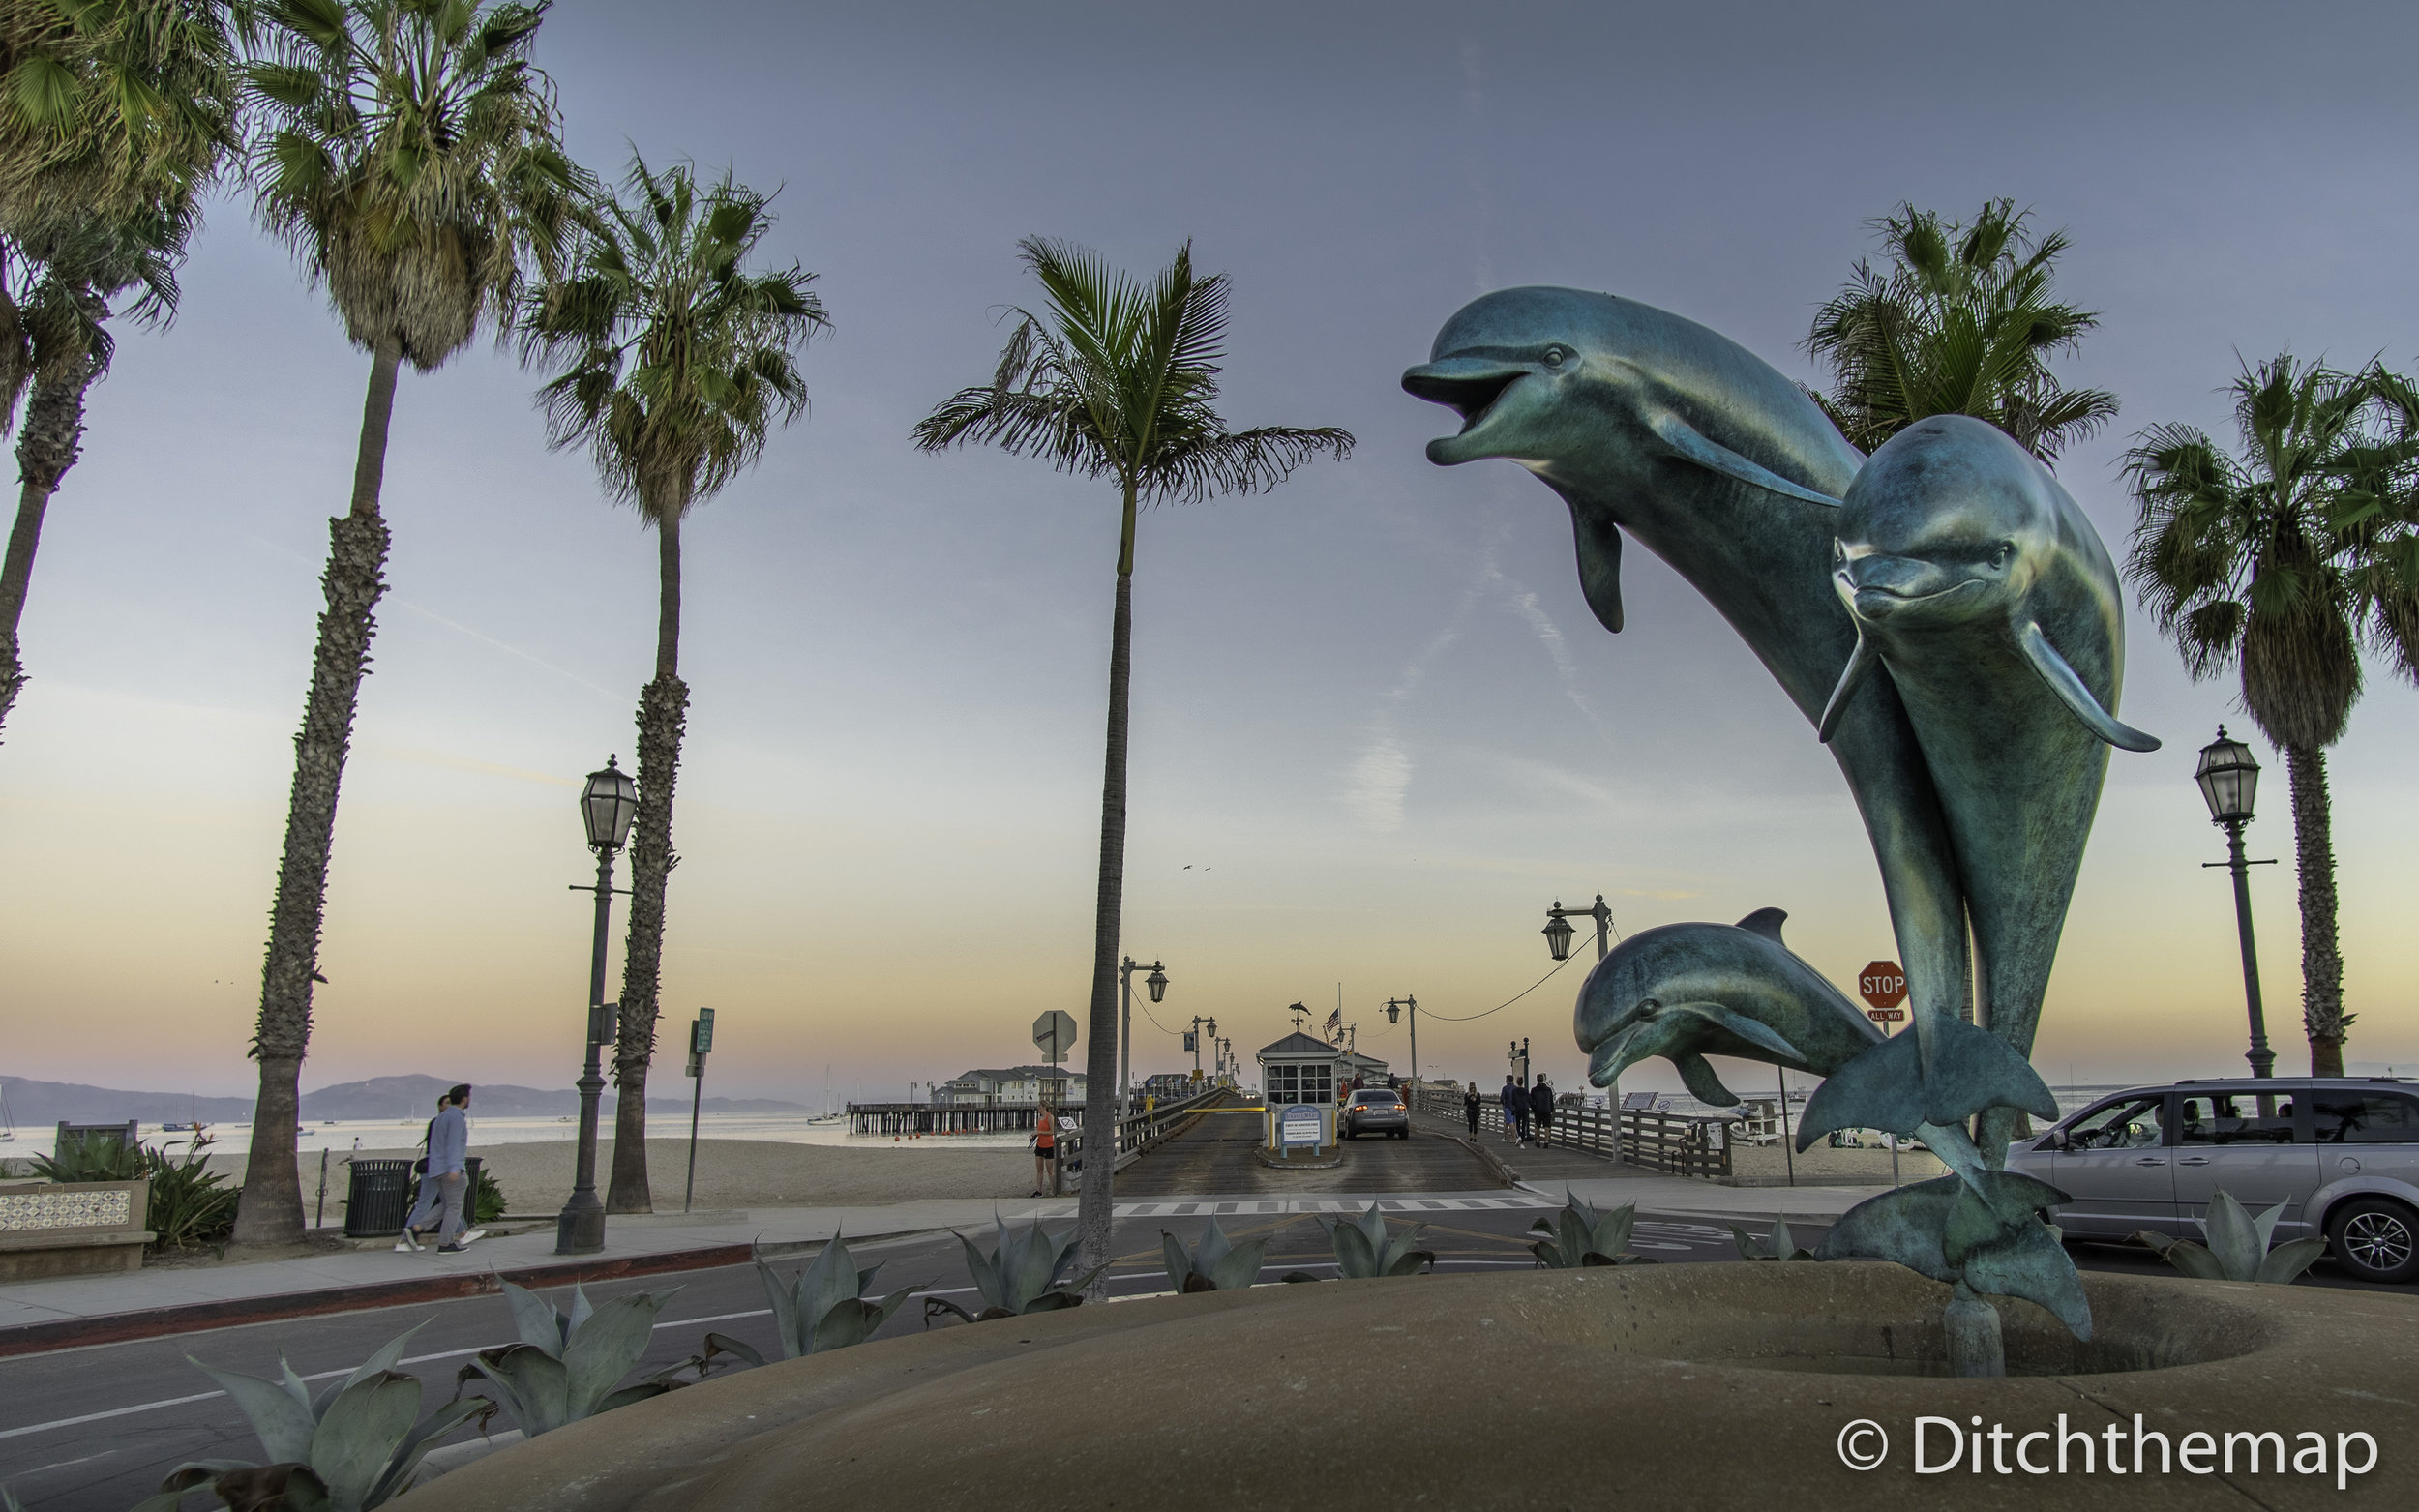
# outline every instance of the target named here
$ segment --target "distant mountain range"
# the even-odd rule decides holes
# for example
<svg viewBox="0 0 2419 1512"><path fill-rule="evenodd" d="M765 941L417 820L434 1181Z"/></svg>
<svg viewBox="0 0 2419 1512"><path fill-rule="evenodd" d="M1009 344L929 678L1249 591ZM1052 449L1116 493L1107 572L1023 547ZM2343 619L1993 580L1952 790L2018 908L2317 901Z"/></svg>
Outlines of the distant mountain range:
<svg viewBox="0 0 2419 1512"><path fill-rule="evenodd" d="M252 1118L252 1100L123 1090L0 1076L0 1089L11 1120L21 1130L45 1129L61 1122L243 1122ZM427 1075L377 1078L337 1084L303 1094L299 1113L305 1122L331 1119L403 1119L433 1114L438 1097L457 1082ZM508 1084L474 1084L471 1110L474 1116L548 1116L578 1112L578 1094L572 1089L545 1090ZM803 1106L782 1100L705 1098L702 1111L718 1113L776 1113L804 1112ZM686 1099L649 1098L649 1114L686 1113L691 1104ZM609 1087L604 1101L609 1118L613 1095Z"/></svg>

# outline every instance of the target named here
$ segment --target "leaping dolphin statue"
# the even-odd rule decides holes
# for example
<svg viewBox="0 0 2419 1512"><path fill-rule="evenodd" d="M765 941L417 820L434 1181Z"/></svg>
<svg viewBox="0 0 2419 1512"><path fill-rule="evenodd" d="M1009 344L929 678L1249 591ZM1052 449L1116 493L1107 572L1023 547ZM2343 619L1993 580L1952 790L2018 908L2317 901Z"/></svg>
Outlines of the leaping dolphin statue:
<svg viewBox="0 0 2419 1512"><path fill-rule="evenodd" d="M1730 926L1696 922L1657 926L1628 936L1593 969L1581 988L1574 1016L1574 1039L1590 1058L1590 1080L1607 1087L1628 1068L1653 1056L1670 1060L1694 1097L1715 1107L1739 1103L1704 1056L1722 1054L1798 1069L1832 1081L1871 1067L1895 1075L1861 1101L1875 1116L1832 1125L1880 1128L1915 1136L1973 1186L1986 1187L1986 1162L1956 1119L1936 1123L1925 1117L1909 1035L1891 1042L1828 980L1785 946L1782 909L1764 907ZM1963 1114L1999 1104L2018 1087L2025 1107L2049 1100L2049 1091L2020 1054L1982 1028L1954 1020L1940 1027L1943 1070L1963 1082Z"/></svg>
<svg viewBox="0 0 2419 1512"><path fill-rule="evenodd" d="M1560 287L1520 287L1489 293L1460 310L1438 333L1430 361L1404 372L1405 390L1461 413L1462 430L1427 444L1429 460L1445 466L1494 457L1517 461L1561 495L1572 512L1582 590L1600 623L1618 633L1625 622L1618 575L1625 529L1698 589L1738 632L1811 725L1819 722L1857 646L1857 629L1830 587L1838 506L1865 461L1802 390L1750 352L1700 324L1630 299ZM1907 977L1926 1122L1944 1125L1974 1111L1929 1098L1942 1025L1962 1021L1967 1005L1966 902L1948 820L1907 711L1886 678L1840 705L1827 742L1857 802L1873 847Z"/></svg>
<svg viewBox="0 0 2419 1512"><path fill-rule="evenodd" d="M1836 517L1834 587L1857 629L1857 645L1819 726L1827 738L1854 704L1886 679L1915 728L1953 843L1973 932L1979 1019L2016 1052L2029 1054L2059 936L2105 777L2108 747L2149 752L2160 742L2115 719L2123 664L2123 617L2117 575L2097 531L2046 467L1999 429L1961 415L1920 420L1877 449L1852 483ZM1870 1122L1866 1098L1845 1081L1809 1108L1806 1137ZM1888 1078L1874 1076L1865 1091L1880 1093Z"/></svg>

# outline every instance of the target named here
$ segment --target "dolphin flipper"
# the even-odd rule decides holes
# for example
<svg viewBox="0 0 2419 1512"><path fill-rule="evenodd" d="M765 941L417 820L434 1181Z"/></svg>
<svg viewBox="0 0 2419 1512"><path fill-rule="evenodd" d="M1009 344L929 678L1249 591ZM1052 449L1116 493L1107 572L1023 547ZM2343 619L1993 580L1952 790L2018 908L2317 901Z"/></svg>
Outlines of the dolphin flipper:
<svg viewBox="0 0 2419 1512"><path fill-rule="evenodd" d="M1584 599L1606 631L1618 634L1624 629L1625 616L1620 578L1623 540L1618 524L1597 513L1573 508L1572 513L1579 578Z"/></svg>
<svg viewBox="0 0 2419 1512"><path fill-rule="evenodd" d="M1653 421L1654 431L1677 454L1708 469L1747 484L1812 503L1837 509L1840 500L1790 482L1744 457L1706 438L1676 416L1667 412Z"/></svg>
<svg viewBox="0 0 2419 1512"><path fill-rule="evenodd" d="M1808 1064L1806 1055L1779 1033L1759 1021L1716 1002L1691 1002L1666 1006L1663 1013L1687 1015L1785 1058L1787 1063L1803 1067Z"/></svg>
<svg viewBox="0 0 2419 1512"><path fill-rule="evenodd" d="M1675 1057L1673 1061L1690 1094L1698 1100L1710 1106L1725 1108L1738 1106L1740 1099L1722 1083L1709 1062L1700 1054L1690 1052Z"/></svg>
<svg viewBox="0 0 2419 1512"><path fill-rule="evenodd" d="M1857 639L1851 657L1827 703L1818 723L1818 743L1829 744L1850 697L1879 661L1879 656L1866 637L1861 624L1857 627Z"/></svg>
<svg viewBox="0 0 2419 1512"><path fill-rule="evenodd" d="M1951 1127L1984 1109L2006 1106L2054 1119L2058 1112L2055 1098L2027 1060L1995 1035L1962 1021L1949 1020L1935 1026L1927 1076L1916 1035L1901 1034L1873 1046L1826 1079L1809 1100L1797 1131L1798 1148L1805 1149L1817 1138L1843 1128L1871 1128L1911 1135L1920 1123Z"/></svg>
<svg viewBox="0 0 2419 1512"><path fill-rule="evenodd" d="M2017 633L2017 641L2028 663L2077 720L2102 740L2120 749L2135 752L2151 752L2162 748L2160 739L2125 725L2106 711L2068 662L2053 647L2037 622L2027 622Z"/></svg>
<svg viewBox="0 0 2419 1512"><path fill-rule="evenodd" d="M1841 1217L1817 1248L1817 1260L1872 1259L1893 1260L1939 1282L1964 1281L1973 1290L2032 1301L2053 1315L2078 1338L2088 1340L2092 1333L2091 1312L2057 1229L2039 1220L2034 1209L2066 1201L2066 1194L2034 1179L2007 1172L1987 1172L1980 1189L1954 1175L1899 1188L1862 1202Z"/></svg>

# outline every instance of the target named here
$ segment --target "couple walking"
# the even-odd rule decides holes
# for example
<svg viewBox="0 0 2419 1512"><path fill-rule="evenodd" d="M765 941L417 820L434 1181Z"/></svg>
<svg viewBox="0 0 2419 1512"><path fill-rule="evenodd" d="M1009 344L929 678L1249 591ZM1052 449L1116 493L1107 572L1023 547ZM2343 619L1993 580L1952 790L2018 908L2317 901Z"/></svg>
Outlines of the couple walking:
<svg viewBox="0 0 2419 1512"><path fill-rule="evenodd" d="M466 1108L473 1088L460 1083L444 1094L423 1139L428 1154L415 1165L422 1174L417 1202L395 1246L397 1252L417 1252L423 1248L421 1239L434 1224L438 1253L460 1253L485 1231L468 1226L467 1213L475 1217L475 1194L469 1192L465 1162L467 1138Z"/></svg>
<svg viewBox="0 0 2419 1512"><path fill-rule="evenodd" d="M1533 1142L1541 1147L1550 1143L1550 1134L1556 1097L1544 1073L1538 1074L1533 1087L1524 1088L1515 1075L1508 1073L1505 1083L1499 1093L1506 1134L1521 1147L1527 1147Z"/></svg>

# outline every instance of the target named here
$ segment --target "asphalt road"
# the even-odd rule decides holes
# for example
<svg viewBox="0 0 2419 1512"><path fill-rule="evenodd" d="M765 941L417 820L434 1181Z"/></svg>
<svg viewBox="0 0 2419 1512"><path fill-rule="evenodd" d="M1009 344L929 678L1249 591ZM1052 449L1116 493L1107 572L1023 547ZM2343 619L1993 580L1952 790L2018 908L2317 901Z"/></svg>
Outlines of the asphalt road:
<svg viewBox="0 0 2419 1512"><path fill-rule="evenodd" d="M402 1367L424 1381L424 1411L454 1396L457 1371L479 1349L509 1343L515 1337L501 1297L484 1297L242 1327L0 1360L0 1479L31 1512L122 1512L152 1493L174 1466L198 1458L254 1459L259 1450L240 1413L189 1358L250 1374L274 1376L281 1353L306 1378L338 1379L400 1332L417 1328ZM761 1281L751 1266L735 1266L591 1288L591 1298L640 1291L672 1292L640 1370L643 1375L695 1357L707 1330L730 1334L777 1355ZM1524 1231L1543 1209L1485 1209L1440 1213L1423 1230L1441 1271L1533 1266ZM961 1304L976 1305L959 1241L944 1235L855 1247L858 1263L882 1262L878 1287L925 1283ZM1197 1240L1205 1218L1132 1218L1120 1223L1111 1285L1118 1293L1146 1293L1166 1288L1160 1231ZM1292 1271L1332 1272L1328 1239L1311 1218L1235 1221L1231 1238L1269 1237L1266 1281ZM1722 1225L1647 1219L1637 1225L1632 1248L1665 1262L1735 1262L1732 1237ZM2146 1253L2086 1244L2074 1250L2079 1267L2158 1274L2165 1268ZM2419 1300L2419 1288L2365 1288L2322 1261L2304 1284L2394 1290ZM886 1337L929 1326L912 1301L881 1330ZM1792 1225L1801 1244L1819 1240L1821 1227ZM803 1260L784 1260L775 1268L793 1276ZM569 1303L568 1290L549 1294L560 1306ZM202 1493L191 1504L216 1504ZM930 1326L965 1326L942 1319Z"/></svg>

